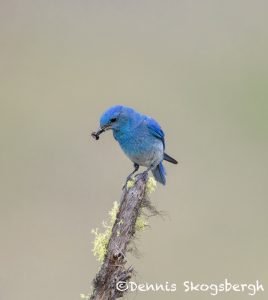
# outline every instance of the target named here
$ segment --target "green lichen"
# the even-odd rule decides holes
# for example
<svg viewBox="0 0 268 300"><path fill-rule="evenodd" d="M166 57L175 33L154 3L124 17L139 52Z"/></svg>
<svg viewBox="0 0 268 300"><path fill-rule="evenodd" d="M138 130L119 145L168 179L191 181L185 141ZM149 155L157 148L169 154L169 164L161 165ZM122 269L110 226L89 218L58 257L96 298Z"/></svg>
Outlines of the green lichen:
<svg viewBox="0 0 268 300"><path fill-rule="evenodd" d="M150 176L147 181L146 186L146 193L149 194L150 194L155 191L157 184L155 179L153 178L155 177ZM135 181L132 177L131 179L127 181L127 189L129 189L133 187L135 183Z"/></svg>
<svg viewBox="0 0 268 300"><path fill-rule="evenodd" d="M117 214L119 210L119 202L115 201L111 210L108 214L109 214L109 221L103 221L104 232L99 232L98 228L92 230L92 232L95 236L93 243L93 247L92 251L94 256L97 257L98 261L103 262L105 257L107 253L107 247L112 233L112 229L115 222ZM137 218L135 225L135 231L142 231L149 225L148 220L143 213ZM149 177L146 186L146 194L148 195L155 191L156 187L156 182L153 177ZM134 180L129 180L127 183L127 187L128 189L134 186L135 182ZM119 225L123 225L123 220L119 220ZM120 236L120 231L117 231L117 236Z"/></svg>
<svg viewBox="0 0 268 300"><path fill-rule="evenodd" d="M83 299L89 300L88 299L91 297L88 295L84 294L80 294L80 298Z"/></svg>
<svg viewBox="0 0 268 300"><path fill-rule="evenodd" d="M147 226L149 226L149 222L148 221L145 217L145 216L142 215L138 217L135 224L135 230L138 231L144 231Z"/></svg>
<svg viewBox="0 0 268 300"><path fill-rule="evenodd" d="M153 178L152 176L148 178L146 185L146 194L148 194L148 195L154 192L156 189L157 184L155 178L154 180L154 176Z"/></svg>
<svg viewBox="0 0 268 300"><path fill-rule="evenodd" d="M96 256L99 261L102 263L107 252L107 247L109 239L111 235L111 234L110 230L106 229L105 232L101 233L98 232L98 227L97 229L93 229L91 232L96 235L93 243L93 247L92 251L94 256Z"/></svg>
<svg viewBox="0 0 268 300"><path fill-rule="evenodd" d="M133 187L135 183L135 181L132 177L131 179L127 181L127 189L129 189Z"/></svg>
<svg viewBox="0 0 268 300"><path fill-rule="evenodd" d="M141 215L137 218L135 226L136 231L144 231L145 228L149 226L148 218L143 214L143 210L142 209ZM157 184L155 179L153 178L155 177L150 176L147 181L146 186L146 194L148 195L154 192L156 188Z"/></svg>
<svg viewBox="0 0 268 300"><path fill-rule="evenodd" d="M113 206L110 212L109 213L111 220L110 218L110 223L113 225L116 219L117 214L119 210L119 203L116 201L114 201Z"/></svg>
<svg viewBox="0 0 268 300"><path fill-rule="evenodd" d="M103 226L105 229L105 231L101 233L98 230L98 228L94 229L91 231L95 236L95 238L93 242L93 250L92 248L93 255L97 257L98 261L103 262L107 252L107 249L108 243L112 233L112 228L116 219L116 216L119 209L119 203L115 201L113 204L113 207L109 213L110 218L108 222L108 223L103 222Z"/></svg>

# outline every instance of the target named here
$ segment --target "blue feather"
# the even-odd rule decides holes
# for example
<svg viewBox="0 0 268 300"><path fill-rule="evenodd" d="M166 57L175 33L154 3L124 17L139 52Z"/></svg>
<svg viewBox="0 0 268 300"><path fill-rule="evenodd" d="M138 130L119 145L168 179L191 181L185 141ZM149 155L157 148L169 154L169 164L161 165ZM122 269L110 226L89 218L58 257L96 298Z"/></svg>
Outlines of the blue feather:
<svg viewBox="0 0 268 300"><path fill-rule="evenodd" d="M150 133L154 136L162 141L165 150L165 136L163 131L158 123L153 119L149 117L146 117L147 125Z"/></svg>
<svg viewBox="0 0 268 300"><path fill-rule="evenodd" d="M140 113L131 108L119 105L110 108L103 114L100 120L101 132L111 129L113 132L114 137L118 142L125 153L135 165L147 167L147 170L151 170L156 180L164 185L166 184L166 174L165 169L162 163L164 159L176 164L174 159L165 154L165 135L159 124L155 120L150 117Z"/></svg>
<svg viewBox="0 0 268 300"><path fill-rule="evenodd" d="M165 169L162 163L162 161L156 168L152 170L152 172L156 180L157 181L163 184L164 186L166 183L166 176L165 178L166 173Z"/></svg>

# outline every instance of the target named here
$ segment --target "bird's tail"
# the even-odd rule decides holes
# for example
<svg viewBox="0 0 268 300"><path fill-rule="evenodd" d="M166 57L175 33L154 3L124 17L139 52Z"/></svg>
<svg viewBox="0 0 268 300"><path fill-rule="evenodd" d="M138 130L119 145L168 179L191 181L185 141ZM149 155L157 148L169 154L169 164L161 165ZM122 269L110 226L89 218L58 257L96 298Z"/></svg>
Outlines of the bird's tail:
<svg viewBox="0 0 268 300"><path fill-rule="evenodd" d="M166 173L165 169L161 161L158 166L154 169L153 168L152 172L156 180L157 181L164 185L166 184L166 176L165 178Z"/></svg>
<svg viewBox="0 0 268 300"><path fill-rule="evenodd" d="M168 161L169 162L174 164L178 164L178 163L175 159L168 155L169 154L164 153L164 160Z"/></svg>

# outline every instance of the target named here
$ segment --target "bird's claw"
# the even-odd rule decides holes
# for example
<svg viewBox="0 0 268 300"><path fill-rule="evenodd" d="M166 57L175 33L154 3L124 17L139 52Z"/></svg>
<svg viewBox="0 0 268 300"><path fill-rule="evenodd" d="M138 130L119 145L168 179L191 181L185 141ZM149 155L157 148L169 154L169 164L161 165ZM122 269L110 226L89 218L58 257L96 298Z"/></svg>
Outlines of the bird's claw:
<svg viewBox="0 0 268 300"><path fill-rule="evenodd" d="M145 172L144 170L144 172L133 175L133 174L130 176L128 176L124 185L122 188L123 191L126 187L128 189L132 187L135 183L137 179L137 178L142 177L143 177L145 181L147 181L149 172L147 169Z"/></svg>
<svg viewBox="0 0 268 300"><path fill-rule="evenodd" d="M149 173L149 172L150 171L146 170L140 174L137 175L141 175L145 181L147 181Z"/></svg>

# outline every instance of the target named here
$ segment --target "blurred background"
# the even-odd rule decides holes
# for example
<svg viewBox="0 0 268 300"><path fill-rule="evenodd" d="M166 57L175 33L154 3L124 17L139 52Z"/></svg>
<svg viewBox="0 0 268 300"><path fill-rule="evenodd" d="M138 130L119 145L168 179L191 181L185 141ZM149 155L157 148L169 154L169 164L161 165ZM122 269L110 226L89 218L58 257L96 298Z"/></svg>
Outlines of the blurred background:
<svg viewBox="0 0 268 300"><path fill-rule="evenodd" d="M1 0L0 5L0 200L0 234L1 238L0 263L0 298L4 300L59 300L78 300L80 293L89 293L90 283L100 266L91 252L93 237L91 229L101 226L114 201L120 199L122 185L133 166L113 139L111 132L107 133L97 142L90 138L90 133L98 127L100 114L115 103L130 106L157 119L165 131L167 152L179 161L179 165L166 164L168 174L166 187L158 186L151 199L158 209L167 212L167 218L154 217L150 221L151 228L138 235L136 244L140 252L139 259L129 255L129 262L137 271L135 282L177 283L177 293L129 293L125 299L208 299L208 293L184 293L183 282L189 280L199 283L218 283L227 278L232 282L247 283L259 281L268 289L267 233L268 105L268 1L229 0L225 1L161 1L157 0L133 1ZM220 299L246 299L246 293L221 294ZM256 299L267 299L267 292L257 294Z"/></svg>

